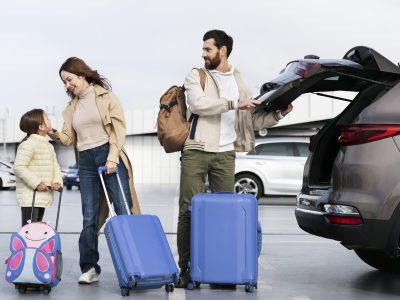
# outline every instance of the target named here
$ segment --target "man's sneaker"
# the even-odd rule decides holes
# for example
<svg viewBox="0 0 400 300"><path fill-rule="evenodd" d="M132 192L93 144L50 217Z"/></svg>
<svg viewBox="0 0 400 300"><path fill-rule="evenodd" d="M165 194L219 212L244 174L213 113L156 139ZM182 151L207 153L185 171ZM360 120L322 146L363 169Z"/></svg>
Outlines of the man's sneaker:
<svg viewBox="0 0 400 300"><path fill-rule="evenodd" d="M181 272L180 274L180 278L177 284L175 284L175 288L186 288L189 282L190 283L192 281L190 276L189 272L185 271L187 272Z"/></svg>
<svg viewBox="0 0 400 300"><path fill-rule="evenodd" d="M99 280L99 273L98 275L94 267L93 267L86 272L82 274L79 278L79 283L82 284L90 284Z"/></svg>

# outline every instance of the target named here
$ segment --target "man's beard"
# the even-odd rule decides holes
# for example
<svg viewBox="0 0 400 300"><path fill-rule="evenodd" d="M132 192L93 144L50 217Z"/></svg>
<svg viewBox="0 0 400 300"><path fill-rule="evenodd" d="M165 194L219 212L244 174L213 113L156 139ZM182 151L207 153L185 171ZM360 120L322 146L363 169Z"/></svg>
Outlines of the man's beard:
<svg viewBox="0 0 400 300"><path fill-rule="evenodd" d="M218 52L217 54L214 58L207 61L206 59L204 65L206 69L210 70L214 70L220 65L221 61L220 57Z"/></svg>

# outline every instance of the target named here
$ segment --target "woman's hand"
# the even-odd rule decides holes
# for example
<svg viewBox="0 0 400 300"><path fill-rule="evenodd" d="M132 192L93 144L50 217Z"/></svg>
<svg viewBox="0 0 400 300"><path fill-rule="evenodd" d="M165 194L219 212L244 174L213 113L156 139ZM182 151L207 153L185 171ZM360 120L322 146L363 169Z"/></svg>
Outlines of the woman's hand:
<svg viewBox="0 0 400 300"><path fill-rule="evenodd" d="M111 161L107 161L106 164L107 169L106 174L110 174L116 172L117 166L117 164L116 163Z"/></svg>
<svg viewBox="0 0 400 300"><path fill-rule="evenodd" d="M57 130L53 128L50 128L52 129L47 132L47 133L49 136L55 134L55 133Z"/></svg>

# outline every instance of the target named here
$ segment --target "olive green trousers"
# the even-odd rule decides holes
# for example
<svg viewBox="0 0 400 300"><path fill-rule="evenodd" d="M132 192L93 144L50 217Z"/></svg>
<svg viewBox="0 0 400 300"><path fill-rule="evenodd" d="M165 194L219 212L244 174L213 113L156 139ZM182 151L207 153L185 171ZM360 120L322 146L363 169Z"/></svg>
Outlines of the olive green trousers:
<svg viewBox="0 0 400 300"><path fill-rule="evenodd" d="M190 257L190 232L191 214L188 209L192 198L195 194L204 192L206 175L208 176L211 192L218 192L225 191L232 192L234 188L235 151L221 152L207 152L196 150L187 150L182 154L181 161L180 186L179 209L179 213L177 233L177 242L179 259L178 264L182 272L187 272L189 267Z"/></svg>

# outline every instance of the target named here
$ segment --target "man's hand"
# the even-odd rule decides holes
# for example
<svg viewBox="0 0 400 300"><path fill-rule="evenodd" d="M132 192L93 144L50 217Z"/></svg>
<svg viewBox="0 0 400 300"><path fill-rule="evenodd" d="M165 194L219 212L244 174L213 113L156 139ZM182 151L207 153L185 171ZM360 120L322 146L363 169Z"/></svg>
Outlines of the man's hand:
<svg viewBox="0 0 400 300"><path fill-rule="evenodd" d="M42 192L44 192L49 191L49 190L45 183L42 182L36 187L37 191Z"/></svg>
<svg viewBox="0 0 400 300"><path fill-rule="evenodd" d="M285 116L293 110L293 105L290 103L287 107L286 109L281 111L282 116Z"/></svg>
<svg viewBox="0 0 400 300"><path fill-rule="evenodd" d="M238 104L238 109L244 110L248 110L249 111L254 109L257 105L261 104L261 102L260 100L248 99L250 100L243 101L239 101Z"/></svg>
<svg viewBox="0 0 400 300"><path fill-rule="evenodd" d="M61 185L58 183L53 183L51 187L51 190L54 191L58 191L60 189Z"/></svg>
<svg viewBox="0 0 400 300"><path fill-rule="evenodd" d="M117 166L117 164L116 163L111 161L107 161L106 164L107 169L106 174L110 174L116 172Z"/></svg>

